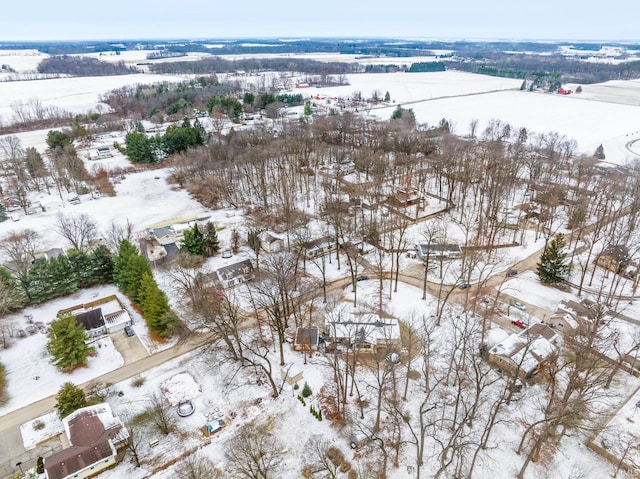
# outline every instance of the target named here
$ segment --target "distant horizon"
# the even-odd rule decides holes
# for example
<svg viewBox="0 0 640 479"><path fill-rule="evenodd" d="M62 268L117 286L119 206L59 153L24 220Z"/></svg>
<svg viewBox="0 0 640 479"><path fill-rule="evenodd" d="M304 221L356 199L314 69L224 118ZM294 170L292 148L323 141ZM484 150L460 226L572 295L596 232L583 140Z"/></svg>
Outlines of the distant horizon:
<svg viewBox="0 0 640 479"><path fill-rule="evenodd" d="M501 43L544 43L619 44L640 44L640 39L588 38L544 38L522 37L457 37L393 36L384 35L376 36L342 36L308 36L304 37L296 36L241 36L207 37L198 36L190 37L132 37L57 39L33 39L5 40L0 38L0 47L8 44L77 43L115 43L148 42L188 42L199 43L211 41L222 42L235 42L245 40L279 41L284 43L298 41L345 41L396 40L412 42L436 42L449 43L472 42Z"/></svg>
<svg viewBox="0 0 640 479"><path fill-rule="evenodd" d="M640 3L627 0L611 0L597 8L579 4L572 6L552 0L538 0L534 5L520 3L505 5L504 0L459 0L453 4L397 0L392 3L382 0L353 1L325 0L321 3L302 3L292 0L273 0L267 5L257 0L245 0L242 4L193 0L181 4L160 0L152 2L132 2L124 0L112 0L106 5L96 5L78 0L60 0L52 3L39 0L24 0L4 5L0 25L0 42L51 42L180 39L266 38L359 38L516 39L523 41L640 42L640 30L636 24L640 13Z"/></svg>

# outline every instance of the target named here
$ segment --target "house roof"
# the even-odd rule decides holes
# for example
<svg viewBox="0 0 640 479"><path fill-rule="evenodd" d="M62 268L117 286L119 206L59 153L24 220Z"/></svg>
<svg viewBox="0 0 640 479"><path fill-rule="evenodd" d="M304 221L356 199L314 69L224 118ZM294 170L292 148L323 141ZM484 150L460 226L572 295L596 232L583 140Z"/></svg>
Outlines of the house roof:
<svg viewBox="0 0 640 479"><path fill-rule="evenodd" d="M317 346L319 337L319 328L315 326L310 327L300 327L296 330L295 343L297 345L301 345L303 344L313 346Z"/></svg>
<svg viewBox="0 0 640 479"><path fill-rule="evenodd" d="M303 246L306 250L311 251L319 248L323 248L329 246L333 246L335 243L335 239L329 236L325 236L303 243Z"/></svg>
<svg viewBox="0 0 640 479"><path fill-rule="evenodd" d="M84 325L86 330L91 330L100 328L104 326L105 324L101 308L98 308L91 310L80 313L75 316L76 323Z"/></svg>
<svg viewBox="0 0 640 479"><path fill-rule="evenodd" d="M427 244L417 244L416 247L418 254L422 257L427 255L427 252L429 255L442 256L457 255L461 254L461 249L458 244L436 243L431 243Z"/></svg>
<svg viewBox="0 0 640 479"><path fill-rule="evenodd" d="M284 241L280 238L275 236L269 232L267 231L262 231L259 236L262 242L270 244L279 241Z"/></svg>
<svg viewBox="0 0 640 479"><path fill-rule="evenodd" d="M245 275L250 274L253 270L252 262L248 259L245 260L222 267L216 270L216 273L220 281L227 281L234 278Z"/></svg>
<svg viewBox="0 0 640 479"><path fill-rule="evenodd" d="M630 261L629 252L628 248L624 245L611 245L601 251L600 256L608 256L613 260L621 264L625 264Z"/></svg>
<svg viewBox="0 0 640 479"><path fill-rule="evenodd" d="M557 350L556 344L559 337L555 331L544 324L540 323L535 323L519 333L510 335L502 341L490 349L490 354L505 357L511 359L523 371L527 374L532 373L540 364Z"/></svg>
<svg viewBox="0 0 640 479"><path fill-rule="evenodd" d="M48 479L63 479L116 454L114 443L120 443L128 437L128 432L120 419L114 416L108 403L102 403L97 405L80 409L63 419L64 428L68 439L71 446L50 456L45 459L45 467Z"/></svg>
<svg viewBox="0 0 640 479"><path fill-rule="evenodd" d="M400 331L398 322L394 318L382 319L375 315L368 314L364 315L357 315L350 313L340 320L334 321L329 318L326 321L329 327L330 333L337 338L350 338L352 342L365 343L373 343L390 341L394 341L400 339Z"/></svg>

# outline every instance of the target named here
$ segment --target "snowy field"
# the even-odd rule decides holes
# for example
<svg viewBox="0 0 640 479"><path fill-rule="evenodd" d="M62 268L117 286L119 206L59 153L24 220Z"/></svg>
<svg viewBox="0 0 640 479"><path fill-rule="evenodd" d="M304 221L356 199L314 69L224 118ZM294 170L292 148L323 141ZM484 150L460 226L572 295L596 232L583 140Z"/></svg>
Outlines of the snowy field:
<svg viewBox="0 0 640 479"><path fill-rule="evenodd" d="M149 74L134 74L126 75L68 78L0 82L0 124L9 124L13 122L15 105L28 105L34 99L39 100L44 107L56 107L75 114L99 111L107 112L109 107L100 101L103 95L115 89L142 84L152 84L162 82L173 82L184 81L183 77Z"/></svg>

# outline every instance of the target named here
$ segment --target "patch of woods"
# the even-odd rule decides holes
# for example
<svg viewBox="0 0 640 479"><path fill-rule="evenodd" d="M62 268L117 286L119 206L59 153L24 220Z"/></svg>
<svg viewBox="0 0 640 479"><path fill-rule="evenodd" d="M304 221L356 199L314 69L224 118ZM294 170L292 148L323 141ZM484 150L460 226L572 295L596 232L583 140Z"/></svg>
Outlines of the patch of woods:
<svg viewBox="0 0 640 479"><path fill-rule="evenodd" d="M20 208L26 214L47 206L32 204L30 193L34 192L65 202L67 196L88 194L92 192L114 197L115 193L110 174L101 167L94 168L92 174L86 169L84 161L79 156L73 142L73 136L86 134L78 124L64 131L52 130L48 132L46 156L33 147L24 148L19 138L11 135L0 138L0 154L1 158L0 171L6 180L0 187L0 192L3 196L5 207L11 206ZM120 173L112 172L113 176Z"/></svg>
<svg viewBox="0 0 640 479"><path fill-rule="evenodd" d="M60 56L52 56L41 61L37 68L39 73L48 74L62 74L79 77L104 76L131 74L140 72L134 67L126 66L123 61L117 62L107 62L101 61L97 58L82 56L58 55Z"/></svg>
<svg viewBox="0 0 640 479"><path fill-rule="evenodd" d="M308 59L286 58L250 58L234 60L229 60L218 57L214 57L196 61L172 62L165 62L155 63L149 66L152 72L161 74L207 74L211 72L224 73L231 73L240 71L257 73L270 71L285 72L295 72L310 75L338 75L350 73L356 73L364 71L364 66L357 63L331 62L324 62Z"/></svg>
<svg viewBox="0 0 640 479"><path fill-rule="evenodd" d="M586 84L597 83L613 80L632 80L640 77L640 61L616 62L607 63L583 61L566 57L559 54L541 56L493 51L495 52L469 52L473 55L481 55L482 61L454 61L443 59L448 69L453 69L473 73L477 73L510 78L528 79L543 75L554 75L558 78L560 83L569 83L573 82Z"/></svg>

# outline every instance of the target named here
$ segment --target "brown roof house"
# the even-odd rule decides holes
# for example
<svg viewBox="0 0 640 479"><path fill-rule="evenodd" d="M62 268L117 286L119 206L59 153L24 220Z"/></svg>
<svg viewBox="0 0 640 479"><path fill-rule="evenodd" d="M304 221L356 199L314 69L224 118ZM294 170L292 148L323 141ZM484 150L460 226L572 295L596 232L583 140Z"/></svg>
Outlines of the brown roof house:
<svg viewBox="0 0 640 479"><path fill-rule="evenodd" d="M582 324L592 323L596 318L599 312L598 303L585 299L579 302L571 300L565 300L561 301L556 310L549 319L548 324L551 328L557 328L561 332L567 332L578 328Z"/></svg>
<svg viewBox="0 0 640 479"><path fill-rule="evenodd" d="M108 403L103 403L79 409L63 419L63 423L66 437L70 446L44 459L45 475L46 479L80 479L90 477L114 465L122 456L118 453L123 451L129 436L128 431L121 420L115 416Z"/></svg>
<svg viewBox="0 0 640 479"><path fill-rule="evenodd" d="M488 351L487 362L497 368L511 375L516 374L522 381L532 377L544 363L553 359L559 348L560 336L546 324L536 323L516 334L512 334L494 346Z"/></svg>
<svg viewBox="0 0 640 479"><path fill-rule="evenodd" d="M626 278L633 279L637 276L638 267L636 263L634 263L627 247L623 245L610 245L599 253L596 259L596 264Z"/></svg>

